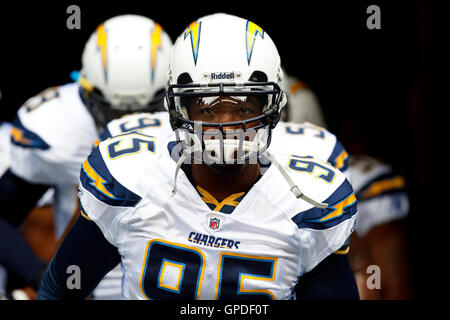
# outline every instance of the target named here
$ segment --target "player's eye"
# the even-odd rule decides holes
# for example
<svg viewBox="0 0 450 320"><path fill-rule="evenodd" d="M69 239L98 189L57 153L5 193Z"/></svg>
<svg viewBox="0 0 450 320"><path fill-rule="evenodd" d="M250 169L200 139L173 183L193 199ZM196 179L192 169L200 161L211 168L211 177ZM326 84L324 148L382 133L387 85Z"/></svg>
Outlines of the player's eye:
<svg viewBox="0 0 450 320"><path fill-rule="evenodd" d="M241 107L240 109L240 113L245 115L250 113L251 112L253 111L251 110L250 109L245 107Z"/></svg>
<svg viewBox="0 0 450 320"><path fill-rule="evenodd" d="M200 112L205 115L213 115L214 111L214 109L210 107L205 107L201 108Z"/></svg>

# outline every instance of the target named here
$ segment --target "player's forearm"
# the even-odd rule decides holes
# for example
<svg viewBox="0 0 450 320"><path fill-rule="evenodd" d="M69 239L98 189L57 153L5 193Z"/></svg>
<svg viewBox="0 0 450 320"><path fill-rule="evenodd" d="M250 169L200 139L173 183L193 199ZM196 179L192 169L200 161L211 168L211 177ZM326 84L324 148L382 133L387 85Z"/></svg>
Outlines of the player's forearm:
<svg viewBox="0 0 450 320"><path fill-rule="evenodd" d="M43 275L41 281L39 290L37 294L36 300L63 300L66 296L64 288L58 280L59 276L55 268L53 259L48 268Z"/></svg>
<svg viewBox="0 0 450 320"><path fill-rule="evenodd" d="M36 256L23 237L18 228L23 222L40 197L49 188L47 186L31 184L27 182L15 175L8 169L0 178L0 202L2 205L0 212L0 264L16 274L29 285L37 289L42 271L46 264L44 261Z"/></svg>
<svg viewBox="0 0 450 320"><path fill-rule="evenodd" d="M0 178L0 202L2 205L0 212L0 217L8 222L15 227L19 227L33 208L35 207L38 201L42 196L50 187L50 186L29 183L16 175L9 170L7 170Z"/></svg>
<svg viewBox="0 0 450 320"><path fill-rule="evenodd" d="M392 221L394 222L384 223L374 228L364 239L369 252L370 252L373 263L379 266L382 274L381 281L381 290L382 298L387 300L410 299L414 297L414 292L412 276L412 268L410 264L409 249L405 232L401 221Z"/></svg>
<svg viewBox="0 0 450 320"><path fill-rule="evenodd" d="M46 262L37 257L26 242L19 230L15 228L5 221L0 218L0 265L5 266L7 270L12 271L16 274L29 285L36 289L38 286L40 276L46 265Z"/></svg>

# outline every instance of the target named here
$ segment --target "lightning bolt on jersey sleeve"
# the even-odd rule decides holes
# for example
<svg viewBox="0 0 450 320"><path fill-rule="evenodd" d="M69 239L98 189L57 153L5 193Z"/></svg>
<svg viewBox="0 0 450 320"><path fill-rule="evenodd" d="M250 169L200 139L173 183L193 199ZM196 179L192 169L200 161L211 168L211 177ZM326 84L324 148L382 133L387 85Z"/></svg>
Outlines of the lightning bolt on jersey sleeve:
<svg viewBox="0 0 450 320"><path fill-rule="evenodd" d="M357 201L351 185L343 173L328 163L308 156L302 157L294 155L291 156L279 156L278 160L282 163L286 163L290 175L302 192L316 201L328 204L326 208L315 207L301 199L297 199L290 193L287 198L280 198L270 195L284 211L289 212L289 216L297 228L296 232L301 248L301 263L303 272L308 272L329 255L343 247L354 228L357 215ZM275 183L281 188L286 183L281 180Z"/></svg>
<svg viewBox="0 0 450 320"><path fill-rule="evenodd" d="M96 222L106 237L112 244L116 243L115 240L116 231L121 213L127 209L135 206L140 202L141 197L130 191L117 181L110 173L101 155L99 148L97 146L83 164L81 170L80 176L79 197L83 212L91 219Z"/></svg>
<svg viewBox="0 0 450 320"><path fill-rule="evenodd" d="M352 188L349 182L346 179L333 194L323 201L328 204L328 208L323 209L314 207L299 213L292 218L298 227L302 238L314 239L311 244L313 249L308 255L307 263L305 269L307 273L330 254L340 249L344 245L354 228L357 209L357 201Z"/></svg>

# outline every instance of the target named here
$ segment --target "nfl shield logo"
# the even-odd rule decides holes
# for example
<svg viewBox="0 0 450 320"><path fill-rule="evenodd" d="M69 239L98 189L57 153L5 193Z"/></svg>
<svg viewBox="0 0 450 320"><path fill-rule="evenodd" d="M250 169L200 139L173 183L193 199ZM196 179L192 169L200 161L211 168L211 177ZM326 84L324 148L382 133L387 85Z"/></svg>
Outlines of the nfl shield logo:
<svg viewBox="0 0 450 320"><path fill-rule="evenodd" d="M209 219L209 226L212 230L216 230L219 229L220 225L220 219L216 218L217 217L213 217Z"/></svg>

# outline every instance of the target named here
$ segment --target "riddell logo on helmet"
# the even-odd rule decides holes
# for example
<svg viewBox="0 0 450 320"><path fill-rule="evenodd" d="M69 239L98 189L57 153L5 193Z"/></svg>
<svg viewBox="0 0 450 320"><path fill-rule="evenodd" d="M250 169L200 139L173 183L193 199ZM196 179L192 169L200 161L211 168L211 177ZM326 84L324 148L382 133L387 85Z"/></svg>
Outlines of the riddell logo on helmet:
<svg viewBox="0 0 450 320"><path fill-rule="evenodd" d="M210 75L211 80L215 80L230 79L234 79L235 77L234 72L228 72L230 73L225 72L221 72L219 73L211 73L211 77Z"/></svg>

